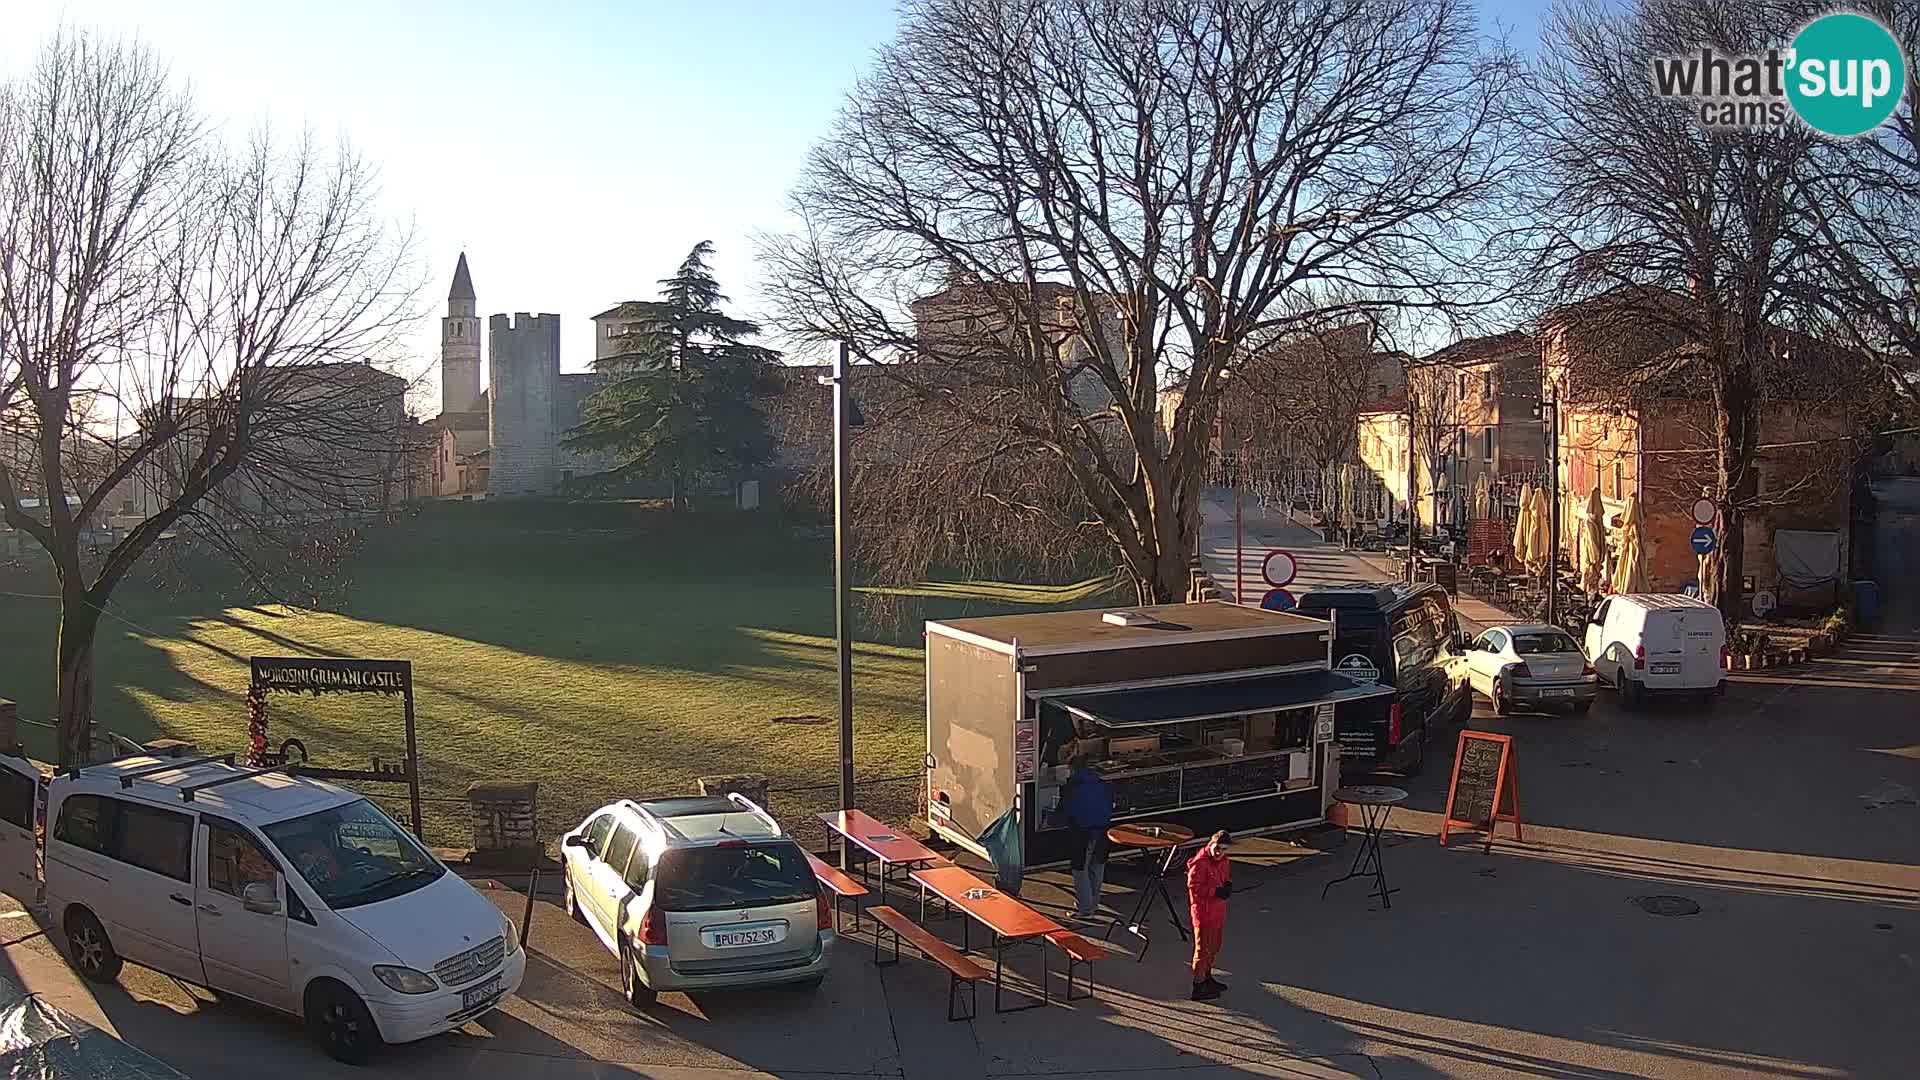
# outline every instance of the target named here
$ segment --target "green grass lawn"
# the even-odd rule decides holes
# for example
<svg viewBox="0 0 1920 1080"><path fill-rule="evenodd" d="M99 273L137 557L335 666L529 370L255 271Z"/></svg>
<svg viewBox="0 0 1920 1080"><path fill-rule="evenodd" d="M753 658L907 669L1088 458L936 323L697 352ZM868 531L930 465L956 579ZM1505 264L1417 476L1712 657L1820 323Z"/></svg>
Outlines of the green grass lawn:
<svg viewBox="0 0 1920 1080"><path fill-rule="evenodd" d="M370 537L339 610L233 606L200 595L173 600L130 592L115 607L126 618L103 623L96 676L99 723L138 740L164 734L193 741L208 752L244 747L247 658L256 655L392 657L413 662L430 841L457 845L471 834L458 798L475 778L539 780L543 826L549 833L610 798L684 792L701 773L765 772L777 787L832 783L837 777L835 724L805 720L835 716L829 547L788 537L765 515L710 514L675 523L656 513L589 521L560 504L538 506L441 505ZM899 622L863 635L855 654L856 760L863 778L915 773L924 753L920 619L1097 602L1105 583L1033 588L990 583L929 583L895 598L909 608ZM398 760L403 748L400 702L374 695L278 696L269 699L270 741L298 735L318 763L363 768L369 753ZM53 602L0 597L0 695L19 701L24 718L50 717ZM29 751L50 752L51 739L29 728Z"/></svg>

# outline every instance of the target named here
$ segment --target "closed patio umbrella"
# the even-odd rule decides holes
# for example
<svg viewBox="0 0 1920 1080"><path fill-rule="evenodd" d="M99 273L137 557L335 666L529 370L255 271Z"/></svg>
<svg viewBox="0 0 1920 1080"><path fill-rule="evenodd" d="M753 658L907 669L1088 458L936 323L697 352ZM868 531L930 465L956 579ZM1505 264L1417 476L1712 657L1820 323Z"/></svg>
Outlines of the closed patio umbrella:
<svg viewBox="0 0 1920 1080"><path fill-rule="evenodd" d="M1600 593L1607 583L1606 574L1607 546L1603 504L1597 483L1587 498L1580 520L1579 564L1583 589L1590 595Z"/></svg>
<svg viewBox="0 0 1920 1080"><path fill-rule="evenodd" d="M1529 549L1531 541L1531 527L1530 522L1533 497L1533 486L1529 483L1523 485L1513 526L1513 541L1512 548L1514 561L1523 566L1529 563Z"/></svg>
<svg viewBox="0 0 1920 1080"><path fill-rule="evenodd" d="M1529 515L1530 538L1527 564L1531 572L1538 574L1546 573L1551 565L1552 558L1550 526L1551 503L1546 488L1535 488L1533 507Z"/></svg>
<svg viewBox="0 0 1920 1080"><path fill-rule="evenodd" d="M1617 594L1644 593L1648 587L1644 562L1644 537L1639 502L1637 493L1629 496L1621 518L1618 534L1618 557L1612 590Z"/></svg>

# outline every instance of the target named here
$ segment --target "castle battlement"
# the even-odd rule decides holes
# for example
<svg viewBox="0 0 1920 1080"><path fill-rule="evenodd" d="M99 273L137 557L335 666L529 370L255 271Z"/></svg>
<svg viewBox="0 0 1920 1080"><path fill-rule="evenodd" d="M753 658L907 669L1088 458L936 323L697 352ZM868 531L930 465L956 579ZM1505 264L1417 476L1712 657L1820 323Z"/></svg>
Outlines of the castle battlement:
<svg viewBox="0 0 1920 1080"><path fill-rule="evenodd" d="M560 373L560 316L555 313L494 313L486 321L488 388L481 393L481 320L473 314L477 302L464 252L459 259L443 324L441 363L443 415L485 410L487 449L477 487L492 497L554 494L566 489L573 474L603 471L614 463L603 453L575 451L560 445L570 428L579 423L583 399L600 385L591 372L565 376ZM456 493L475 490L462 482Z"/></svg>

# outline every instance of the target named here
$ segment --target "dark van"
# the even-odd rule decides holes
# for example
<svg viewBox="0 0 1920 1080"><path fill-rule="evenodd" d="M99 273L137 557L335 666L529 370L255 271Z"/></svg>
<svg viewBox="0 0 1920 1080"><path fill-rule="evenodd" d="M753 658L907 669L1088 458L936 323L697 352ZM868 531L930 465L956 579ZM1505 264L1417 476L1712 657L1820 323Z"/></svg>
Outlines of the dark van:
<svg viewBox="0 0 1920 1080"><path fill-rule="evenodd" d="M1354 584L1316 588L1297 598L1298 613L1336 622L1330 663L1335 671L1397 688L1395 696L1371 699L1367 708L1342 709L1336 733L1344 768L1361 772L1377 768L1401 770L1412 776L1423 768L1429 738L1445 737L1434 730L1446 723L1464 723L1471 715L1471 690L1464 677L1456 674L1462 654L1459 631L1448 593L1440 585Z"/></svg>

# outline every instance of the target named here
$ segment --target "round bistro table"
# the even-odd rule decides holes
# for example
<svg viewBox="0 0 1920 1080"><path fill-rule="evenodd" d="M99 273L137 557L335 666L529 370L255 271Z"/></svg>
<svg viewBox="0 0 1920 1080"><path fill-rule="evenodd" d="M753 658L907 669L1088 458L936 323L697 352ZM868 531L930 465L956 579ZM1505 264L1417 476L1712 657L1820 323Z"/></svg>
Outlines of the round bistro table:
<svg viewBox="0 0 1920 1080"><path fill-rule="evenodd" d="M1327 883L1323 888L1323 899L1333 885L1358 877L1373 877L1377 890L1369 895L1379 896L1384 908L1391 908L1390 894L1399 890L1388 888L1381 855L1381 839L1386 821L1393 807L1409 798L1405 790L1385 785L1359 785L1337 788L1332 797L1337 802L1360 809L1363 832L1361 844L1348 873Z"/></svg>
<svg viewBox="0 0 1920 1080"><path fill-rule="evenodd" d="M1150 868L1153 853L1164 851L1159 866L1141 886L1138 899L1126 925L1128 932L1141 939L1144 944L1135 962L1143 961L1151 942L1148 925L1156 896L1164 902L1169 918L1184 943L1189 937L1166 885L1166 879L1182 845L1192 841L1195 835L1193 830L1180 825L1162 822L1137 822L1110 827L1107 831L1107 838L1111 846L1139 851L1143 864ZM1110 939L1113 930L1121 924L1117 922L1109 926L1104 938Z"/></svg>

